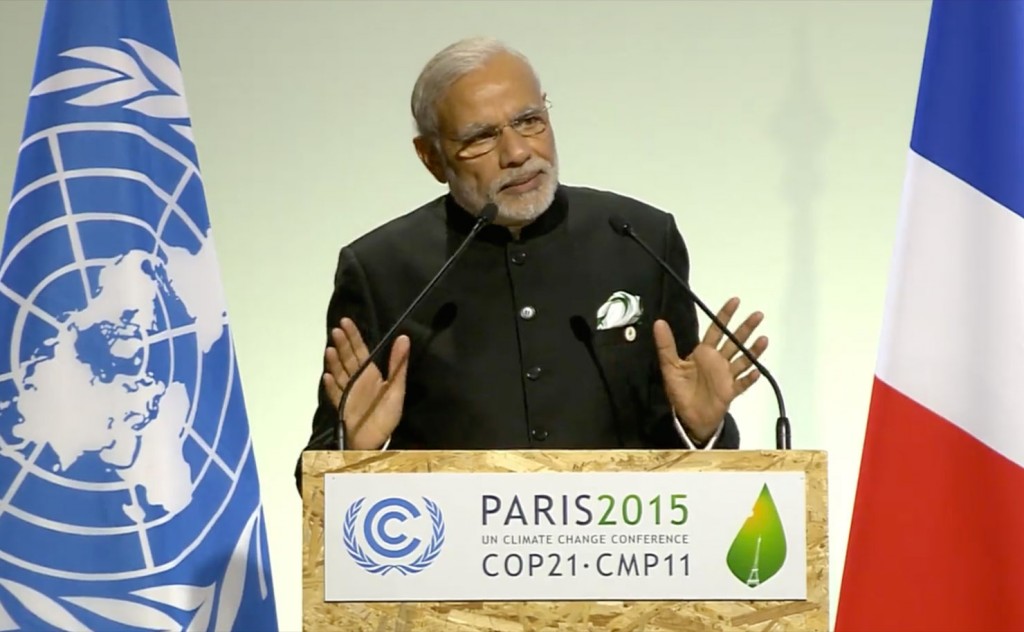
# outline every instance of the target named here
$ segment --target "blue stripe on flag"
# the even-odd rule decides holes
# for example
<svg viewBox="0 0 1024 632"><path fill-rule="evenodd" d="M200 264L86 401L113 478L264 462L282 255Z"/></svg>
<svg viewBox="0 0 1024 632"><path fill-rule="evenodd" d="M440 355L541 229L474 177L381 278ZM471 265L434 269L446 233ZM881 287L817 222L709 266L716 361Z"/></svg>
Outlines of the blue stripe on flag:
<svg viewBox="0 0 1024 632"><path fill-rule="evenodd" d="M911 144L913 150L1018 214L1024 217L1024 36L1024 3L996 1L974 2L939 0L933 4Z"/></svg>

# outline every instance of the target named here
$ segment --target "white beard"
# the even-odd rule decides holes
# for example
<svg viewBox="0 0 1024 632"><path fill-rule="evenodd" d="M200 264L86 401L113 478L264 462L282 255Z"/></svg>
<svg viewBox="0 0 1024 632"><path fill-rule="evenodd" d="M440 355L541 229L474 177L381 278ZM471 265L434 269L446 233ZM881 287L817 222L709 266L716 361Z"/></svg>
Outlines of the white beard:
<svg viewBox="0 0 1024 632"><path fill-rule="evenodd" d="M488 203L492 201L499 207L495 223L518 225L530 223L546 211L553 201L558 185L558 162L550 163L539 158L533 158L513 172L505 174L490 186L490 191L483 193L469 182L460 180L446 163L445 170L451 192L455 200L466 210L475 215ZM544 171L543 181L539 188L522 194L500 192L501 187L510 182L536 171Z"/></svg>

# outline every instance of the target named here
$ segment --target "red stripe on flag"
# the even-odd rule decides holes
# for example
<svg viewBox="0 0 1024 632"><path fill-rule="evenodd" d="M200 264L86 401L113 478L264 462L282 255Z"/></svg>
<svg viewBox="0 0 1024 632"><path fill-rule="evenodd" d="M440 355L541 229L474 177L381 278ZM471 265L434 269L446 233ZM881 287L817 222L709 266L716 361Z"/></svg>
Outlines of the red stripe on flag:
<svg viewBox="0 0 1024 632"><path fill-rule="evenodd" d="M1024 631L1024 470L959 428L875 378L836 622L836 632L897 632ZM1021 419L991 419L989 423L1021 423Z"/></svg>

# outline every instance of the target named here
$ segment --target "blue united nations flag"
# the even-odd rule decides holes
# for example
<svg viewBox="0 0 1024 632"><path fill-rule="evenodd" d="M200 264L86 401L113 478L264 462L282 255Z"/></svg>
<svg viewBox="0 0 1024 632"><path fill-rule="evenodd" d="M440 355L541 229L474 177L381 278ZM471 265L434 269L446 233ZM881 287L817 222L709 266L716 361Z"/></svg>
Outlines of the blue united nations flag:
<svg viewBox="0 0 1024 632"><path fill-rule="evenodd" d="M276 611L257 473L200 172L166 0L52 1L47 4L0 262L0 630L276 630Z"/></svg>

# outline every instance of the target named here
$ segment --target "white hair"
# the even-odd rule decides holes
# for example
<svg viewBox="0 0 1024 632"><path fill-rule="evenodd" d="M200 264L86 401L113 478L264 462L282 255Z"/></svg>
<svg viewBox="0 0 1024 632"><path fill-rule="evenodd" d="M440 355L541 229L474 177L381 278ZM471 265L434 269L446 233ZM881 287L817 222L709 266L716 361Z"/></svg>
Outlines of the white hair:
<svg viewBox="0 0 1024 632"><path fill-rule="evenodd" d="M434 138L438 136L437 104L456 81L470 72L479 68L496 55L507 54L515 56L530 66L528 59L520 52L493 38L483 37L475 37L461 40L450 45L440 51L429 60L421 72L414 86L411 98L411 109L417 131L421 135Z"/></svg>

